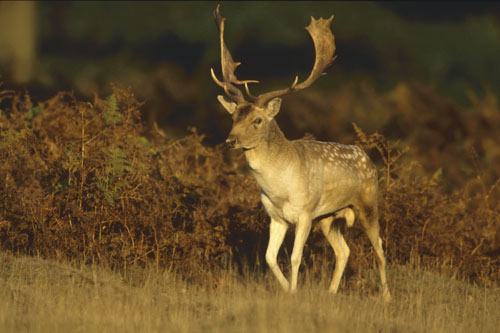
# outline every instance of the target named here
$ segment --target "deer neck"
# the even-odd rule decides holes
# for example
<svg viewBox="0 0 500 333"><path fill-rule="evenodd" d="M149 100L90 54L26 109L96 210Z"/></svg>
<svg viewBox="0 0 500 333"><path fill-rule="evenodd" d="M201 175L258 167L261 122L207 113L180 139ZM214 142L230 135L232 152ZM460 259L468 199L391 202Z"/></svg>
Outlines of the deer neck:
<svg viewBox="0 0 500 333"><path fill-rule="evenodd" d="M277 170L283 163L287 163L290 158L290 152L291 148L290 141L288 141L274 119L271 121L267 137L257 146L253 149L244 152L250 168L254 174L268 175L272 177L272 171Z"/></svg>

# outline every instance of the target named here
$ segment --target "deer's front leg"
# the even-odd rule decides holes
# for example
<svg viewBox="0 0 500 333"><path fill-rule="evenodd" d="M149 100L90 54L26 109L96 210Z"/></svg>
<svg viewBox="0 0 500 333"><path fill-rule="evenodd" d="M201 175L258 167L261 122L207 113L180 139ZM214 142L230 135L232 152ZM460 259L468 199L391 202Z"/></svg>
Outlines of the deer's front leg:
<svg viewBox="0 0 500 333"><path fill-rule="evenodd" d="M309 214L303 214L300 218L296 226L295 235L294 245L291 257L292 272L291 273L291 286L290 290L293 294L296 291L299 268L301 262L303 250L305 243L310 232L312 222Z"/></svg>
<svg viewBox="0 0 500 333"><path fill-rule="evenodd" d="M271 218L269 241L266 253L266 261L282 287L285 291L289 291L289 284L287 280L280 269L277 263L277 256L280 248L283 242L286 232L288 226L286 222L277 220Z"/></svg>

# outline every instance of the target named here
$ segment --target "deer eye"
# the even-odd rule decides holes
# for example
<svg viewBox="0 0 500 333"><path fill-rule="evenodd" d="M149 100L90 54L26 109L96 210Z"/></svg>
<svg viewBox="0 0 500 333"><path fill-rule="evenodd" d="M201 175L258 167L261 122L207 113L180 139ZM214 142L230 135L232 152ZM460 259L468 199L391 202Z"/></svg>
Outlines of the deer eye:
<svg viewBox="0 0 500 333"><path fill-rule="evenodd" d="M261 118L257 118L252 122L257 125L261 124L262 120Z"/></svg>

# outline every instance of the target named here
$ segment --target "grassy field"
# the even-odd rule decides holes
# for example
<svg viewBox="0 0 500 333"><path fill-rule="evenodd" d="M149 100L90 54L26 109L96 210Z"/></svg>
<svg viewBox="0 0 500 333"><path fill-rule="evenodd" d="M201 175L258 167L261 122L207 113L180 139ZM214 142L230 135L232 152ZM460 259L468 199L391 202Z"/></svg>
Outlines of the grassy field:
<svg viewBox="0 0 500 333"><path fill-rule="evenodd" d="M77 266L27 257L18 258L1 254L0 262L0 332L198 332L202 331L239 332L315 332L319 331L344 332L390 331L399 332L495 332L500 325L500 289L480 287L445 277L430 271L412 269L408 267L389 267L389 278L394 300L385 305L377 291L377 273L369 270L355 280L343 281L341 294L335 295L326 293L331 267L320 277L308 276L307 272L301 272L300 288L296 296L282 293L271 275L246 274L242 276L229 271L212 272L203 282L190 282L171 273L150 269L131 271L125 276L98 266Z"/></svg>

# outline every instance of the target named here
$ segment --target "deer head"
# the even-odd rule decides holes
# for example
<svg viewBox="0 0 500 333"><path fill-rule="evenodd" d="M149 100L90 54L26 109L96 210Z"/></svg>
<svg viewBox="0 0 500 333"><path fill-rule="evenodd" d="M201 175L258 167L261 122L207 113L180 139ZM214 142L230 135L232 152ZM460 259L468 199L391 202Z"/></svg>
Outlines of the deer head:
<svg viewBox="0 0 500 333"><path fill-rule="evenodd" d="M230 148L252 149L268 139L270 126L272 126L274 118L279 111L281 103L281 97L306 88L316 81L331 64L334 59L335 45L334 38L330 26L333 16L326 20L321 18L317 20L311 17L311 23L305 28L311 36L314 44L316 57L313 69L305 81L298 83L298 75L290 87L283 89L261 94L257 96L252 95L249 89L248 83L260 83L255 80L246 80L240 81L235 74L235 69L242 63L234 61L224 41L224 24L226 19L220 16L219 9L221 5L217 5L214 17L219 33L221 52L222 82L217 78L212 67L211 74L214 82L225 90L226 97L219 95L218 99L221 104L233 116L233 126L226 142ZM242 92L237 86L244 86L249 101L245 100Z"/></svg>

